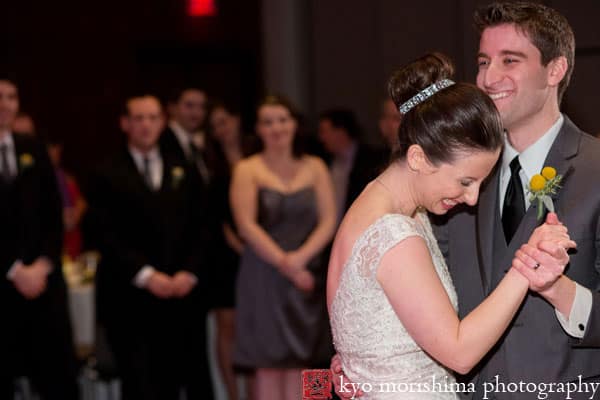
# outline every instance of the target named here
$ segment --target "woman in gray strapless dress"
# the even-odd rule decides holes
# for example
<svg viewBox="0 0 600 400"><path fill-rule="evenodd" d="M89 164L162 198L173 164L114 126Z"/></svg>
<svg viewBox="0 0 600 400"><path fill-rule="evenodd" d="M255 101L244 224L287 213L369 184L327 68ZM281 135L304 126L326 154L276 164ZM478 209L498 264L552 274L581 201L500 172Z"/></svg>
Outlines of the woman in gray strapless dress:
<svg viewBox="0 0 600 400"><path fill-rule="evenodd" d="M314 257L307 266L315 279L314 289L309 292L301 291L287 278L266 262L250 248L242 256L237 288L237 298L243 300L238 303L238 331L235 356L235 360L238 365L252 367L285 368L309 367L324 361L327 365L331 352L331 338L327 338L329 332L325 296L326 262L321 256ZM258 223L284 251L296 250L304 243L317 224L318 220L314 190L310 187L288 194L282 193L272 189L263 188L259 190L259 202Z"/></svg>
<svg viewBox="0 0 600 400"><path fill-rule="evenodd" d="M276 97L268 97L258 108L257 132L264 144L262 152L239 162L233 174L230 196L234 218L239 232L247 244L241 260L236 292L236 336L234 359L236 366L255 371L255 398L262 400L277 399L297 399L301 397L301 369L328 364L332 349L328 323L325 295L327 260L320 254L333 235L336 214L331 179L324 163L316 157L294 154L293 143L297 123L288 104Z"/></svg>

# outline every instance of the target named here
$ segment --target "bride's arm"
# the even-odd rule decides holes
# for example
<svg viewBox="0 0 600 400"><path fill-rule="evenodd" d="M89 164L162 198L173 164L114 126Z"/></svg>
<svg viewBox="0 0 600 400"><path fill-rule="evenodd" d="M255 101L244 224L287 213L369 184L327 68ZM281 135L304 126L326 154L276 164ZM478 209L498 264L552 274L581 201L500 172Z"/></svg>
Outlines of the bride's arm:
<svg viewBox="0 0 600 400"><path fill-rule="evenodd" d="M514 268L510 268L496 289L476 308L461 321L457 315L436 272L428 249L423 239L418 237L410 237L399 243L384 256L377 271L377 278L397 315L413 339L431 356L448 367L465 375L488 352L508 326L515 314L528 290L529 281Z"/></svg>

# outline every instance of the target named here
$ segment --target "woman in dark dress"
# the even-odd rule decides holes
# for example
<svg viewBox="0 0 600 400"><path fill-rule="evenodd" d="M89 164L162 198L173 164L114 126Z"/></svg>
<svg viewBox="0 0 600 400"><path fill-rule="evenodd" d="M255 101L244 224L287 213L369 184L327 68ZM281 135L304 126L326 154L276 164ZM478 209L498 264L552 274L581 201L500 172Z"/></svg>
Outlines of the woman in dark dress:
<svg viewBox="0 0 600 400"><path fill-rule="evenodd" d="M229 189L231 178L231 172L235 164L242 158L251 154L256 146L252 145L249 139L242 134L239 114L223 103L214 103L211 109L209 117L209 132L207 144L212 177L212 205L211 209L215 210L217 221L221 234L215 241L215 258L218 262L218 268L215 272L215 281L213 297L217 329L216 347L218 362L222 378L227 390L228 397L233 400L238 399L238 389L232 360L235 326L235 288L239 265L239 257L243 250L244 243L236 231L229 205Z"/></svg>
<svg viewBox="0 0 600 400"><path fill-rule="evenodd" d="M235 365L255 370L255 399L295 400L301 397L301 369L312 367L327 358L331 348L325 300L325 287L326 261L319 256L334 234L336 213L331 179L327 167L320 158L295 153L293 144L297 129L297 120L289 103L279 97L269 96L258 106L256 131L263 144L262 152L239 161L233 173L230 197L235 222L247 245L241 257L240 270L237 284L236 335L234 357Z"/></svg>

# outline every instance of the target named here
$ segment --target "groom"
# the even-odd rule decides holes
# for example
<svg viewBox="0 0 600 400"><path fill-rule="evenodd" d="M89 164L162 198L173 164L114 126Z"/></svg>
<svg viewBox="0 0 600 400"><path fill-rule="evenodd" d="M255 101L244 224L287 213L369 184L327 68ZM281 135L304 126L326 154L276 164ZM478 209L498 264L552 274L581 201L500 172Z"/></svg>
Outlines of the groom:
<svg viewBox="0 0 600 400"><path fill-rule="evenodd" d="M476 12L475 22L480 34L477 85L491 96L500 112L506 132L506 147L486 186L482 187L479 204L474 207L464 207L436 221L438 241L445 254L457 290L461 318L481 303L500 281L517 248L527 241L538 223L536 204L528 204L526 189L530 178L545 166L551 166L564 176L563 185L553 201L560 220L569 228L570 237L577 242L578 248L572 254L565 274L548 289L528 296L505 334L485 358L462 380L475 383L475 399L591 398L593 386L584 384L600 381L600 274L600 193L597 189L600 184L600 142L578 129L558 108L570 80L574 63L574 35L566 19L554 10L537 3L494 3ZM532 271L530 279L543 280L543 266L537 271ZM333 361L334 372L340 372L339 363ZM566 392L567 382L573 390L568 398Z"/></svg>

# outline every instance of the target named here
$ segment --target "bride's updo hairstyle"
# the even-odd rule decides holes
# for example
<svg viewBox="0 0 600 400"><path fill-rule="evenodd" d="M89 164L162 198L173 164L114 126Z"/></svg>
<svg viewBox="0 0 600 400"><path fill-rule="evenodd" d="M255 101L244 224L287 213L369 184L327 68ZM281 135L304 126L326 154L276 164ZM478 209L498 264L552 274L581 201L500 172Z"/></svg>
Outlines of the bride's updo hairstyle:
<svg viewBox="0 0 600 400"><path fill-rule="evenodd" d="M403 114L398 134L398 148L392 155L392 161L405 159L409 147L414 144L421 146L430 162L437 166L441 163L451 163L459 153L473 151L495 151L503 146L503 130L499 114L491 98L474 85L466 83L455 83L436 92L429 97L419 102ZM454 66L446 56L440 53L430 53L416 60L394 73L388 84L388 93L398 108L423 90L446 79L451 79L454 73Z"/></svg>

